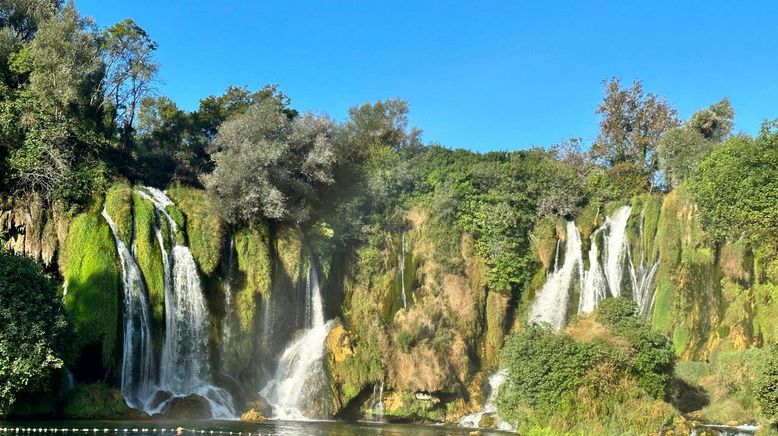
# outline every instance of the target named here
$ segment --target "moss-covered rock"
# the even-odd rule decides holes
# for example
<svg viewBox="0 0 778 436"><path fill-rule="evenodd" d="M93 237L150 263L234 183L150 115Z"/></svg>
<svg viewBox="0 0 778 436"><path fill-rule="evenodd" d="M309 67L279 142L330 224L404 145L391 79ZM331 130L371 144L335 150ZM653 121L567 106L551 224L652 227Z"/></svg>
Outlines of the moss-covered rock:
<svg viewBox="0 0 778 436"><path fill-rule="evenodd" d="M288 227L282 227L277 230L275 235L276 249L281 266L286 275L291 281L293 286L297 286L297 281L299 280L304 254L299 232L295 229Z"/></svg>
<svg viewBox="0 0 778 436"><path fill-rule="evenodd" d="M101 348L102 367L108 369L117 363L121 352L120 340L119 336L121 315L122 272L114 239L107 222L102 218L97 210L94 208L75 217L71 223L65 245L60 256L61 273L64 278L64 305L74 321L76 336L76 346L80 349L90 345L97 345Z"/></svg>
<svg viewBox="0 0 778 436"><path fill-rule="evenodd" d="M205 191L198 189L181 185L173 185L167 189L167 194L175 203L177 208L182 212L185 223L188 244L194 258L202 273L209 276L215 273L220 262L226 226ZM176 219L176 212L172 211L171 216Z"/></svg>
<svg viewBox="0 0 778 436"><path fill-rule="evenodd" d="M134 243L134 250L136 259L143 276L147 289L155 330L155 337L161 340L164 329L165 309L165 282L162 258L162 248L156 234L156 228L158 221L154 205L135 193L133 198L136 233Z"/></svg>
<svg viewBox="0 0 778 436"><path fill-rule="evenodd" d="M133 238L133 193L132 189L127 183L117 182L109 188L105 195L105 209L108 214L116 225L119 236L122 241L129 246Z"/></svg>
<svg viewBox="0 0 778 436"><path fill-rule="evenodd" d="M72 393L70 393L66 401L63 411L63 417L67 419L138 419L149 416L144 413L131 408L126 404L122 395L119 390L103 383L97 383L88 385L77 385Z"/></svg>

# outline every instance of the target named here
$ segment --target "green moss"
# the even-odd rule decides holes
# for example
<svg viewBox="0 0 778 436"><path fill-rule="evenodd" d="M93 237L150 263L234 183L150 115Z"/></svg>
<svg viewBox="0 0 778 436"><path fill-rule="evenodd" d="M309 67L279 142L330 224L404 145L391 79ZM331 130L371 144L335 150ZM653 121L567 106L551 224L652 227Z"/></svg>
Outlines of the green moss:
<svg viewBox="0 0 778 436"><path fill-rule="evenodd" d="M684 325L677 325L673 332L672 340L673 344L676 354L681 355L686 349L689 344L689 339L690 333L688 328Z"/></svg>
<svg viewBox="0 0 778 436"><path fill-rule="evenodd" d="M652 326L658 330L667 334L671 332L673 320L672 315L672 283L664 280L662 281L657 280L657 287L655 295L654 308L652 316Z"/></svg>
<svg viewBox="0 0 778 436"><path fill-rule="evenodd" d="M109 369L117 362L120 352L119 324L121 319L120 310L122 273L114 238L108 225L95 209L76 216L72 221L60 259L60 268L66 284L65 307L71 315L75 323L76 345L79 349L91 344L100 344L102 351L102 366Z"/></svg>
<svg viewBox="0 0 778 436"><path fill-rule="evenodd" d="M164 274L162 262L162 249L156 236L155 229L157 220L154 205L137 194L133 196L134 202L136 234L135 245L135 254L138 265L143 275L149 297L149 301L152 311L156 337L161 337L164 326L164 308L165 304L164 285Z"/></svg>
<svg viewBox="0 0 778 436"><path fill-rule="evenodd" d="M256 229L243 229L237 232L234 236L235 249L237 254L237 266L241 276L240 283L236 296L237 313L239 318L241 329L247 330L253 321L257 298L261 297L266 300L270 298L271 284L271 260L269 246L269 231L266 225Z"/></svg>
<svg viewBox="0 0 778 436"><path fill-rule="evenodd" d="M282 227L276 233L276 248L279 260L284 271L295 287L299 278L302 265L302 244L300 240L299 232L292 228L286 227Z"/></svg>
<svg viewBox="0 0 778 436"><path fill-rule="evenodd" d="M185 225L189 248L202 273L209 277L215 272L220 262L223 242L225 234L225 225L205 191L180 185L174 185L168 188L167 193L182 213ZM175 207L170 213L174 220L180 225L181 216L176 215Z"/></svg>
<svg viewBox="0 0 778 436"><path fill-rule="evenodd" d="M105 199L105 209L116 225L118 233L121 239L125 244L129 244L133 236L133 200L132 202L133 193L131 187L125 183L116 183L106 192Z"/></svg>
<svg viewBox="0 0 778 436"><path fill-rule="evenodd" d="M120 391L103 383L97 383L89 385L78 385L68 399L65 405L63 412L64 418L69 419L108 419L124 417L128 415L131 410L126 404Z"/></svg>

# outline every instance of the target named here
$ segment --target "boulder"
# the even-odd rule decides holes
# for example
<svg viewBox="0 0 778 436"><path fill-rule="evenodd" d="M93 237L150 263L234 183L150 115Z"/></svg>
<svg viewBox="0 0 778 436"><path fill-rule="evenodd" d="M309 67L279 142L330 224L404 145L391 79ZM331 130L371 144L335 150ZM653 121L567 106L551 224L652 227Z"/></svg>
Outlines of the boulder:
<svg viewBox="0 0 778 436"><path fill-rule="evenodd" d="M163 408L161 413L165 418L186 419L207 419L212 417L209 402L203 397L197 394L194 394L183 397L175 397L170 399Z"/></svg>

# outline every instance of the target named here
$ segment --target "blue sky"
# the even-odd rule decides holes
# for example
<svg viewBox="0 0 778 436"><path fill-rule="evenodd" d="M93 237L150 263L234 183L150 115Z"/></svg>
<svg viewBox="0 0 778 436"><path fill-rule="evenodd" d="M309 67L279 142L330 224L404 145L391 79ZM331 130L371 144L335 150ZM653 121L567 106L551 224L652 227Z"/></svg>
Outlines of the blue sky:
<svg viewBox="0 0 778 436"><path fill-rule="evenodd" d="M159 43L158 58L161 64L160 93L169 96L185 109L193 110L202 96L221 94L228 85L246 85L253 89L277 82L298 110L322 112L342 121L351 105L399 96L410 102L412 123L423 129L425 141L480 151L521 149L536 145L546 146L576 135L590 142L597 134L598 120L594 112L602 96L601 80L618 75L628 82L640 77L646 89L667 98L684 118L727 95L736 109L736 130L755 133L763 119L778 117L778 2L686 1L567 1L545 2L503 1L288 1L76 0L77 8L104 28L128 16L140 24Z"/></svg>

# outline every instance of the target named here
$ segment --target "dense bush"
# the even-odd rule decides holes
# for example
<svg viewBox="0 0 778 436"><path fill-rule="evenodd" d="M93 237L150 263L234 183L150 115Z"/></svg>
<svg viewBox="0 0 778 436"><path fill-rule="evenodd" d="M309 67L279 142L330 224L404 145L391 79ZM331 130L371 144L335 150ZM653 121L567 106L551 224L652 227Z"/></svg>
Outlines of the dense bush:
<svg viewBox="0 0 778 436"><path fill-rule="evenodd" d="M586 331L588 336L581 340L576 339L575 323L571 325L573 335L565 332L555 333L543 326L527 325L507 339L500 359L507 372L507 377L498 394L497 407L501 417L507 421L527 428L553 426L559 431L566 431L586 420L601 421L618 426L610 421L615 410L631 401L640 401L646 404L656 403L660 409L667 390L674 366L675 356L669 340L653 330L638 316L636 304L626 299L608 299L603 302L596 316L599 327L590 319L583 320L580 329ZM580 404L585 397L592 404Z"/></svg>
<svg viewBox="0 0 778 436"><path fill-rule="evenodd" d="M0 251L0 416L8 415L19 393L42 391L49 387L53 377L63 366L71 338L71 330L55 286L51 280L44 275L41 267L29 259Z"/></svg>

